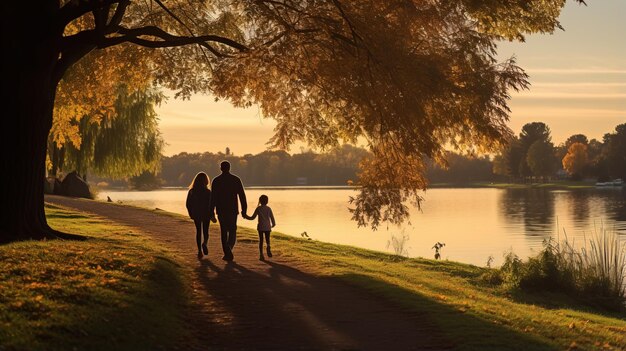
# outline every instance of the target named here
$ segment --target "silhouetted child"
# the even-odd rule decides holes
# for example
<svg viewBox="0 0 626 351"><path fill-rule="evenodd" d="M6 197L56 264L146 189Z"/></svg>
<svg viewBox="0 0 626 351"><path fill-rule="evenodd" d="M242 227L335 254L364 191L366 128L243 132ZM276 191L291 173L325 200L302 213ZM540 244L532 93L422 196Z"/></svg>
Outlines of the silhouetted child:
<svg viewBox="0 0 626 351"><path fill-rule="evenodd" d="M246 219L253 220L258 216L258 221L257 228L259 236L259 249L260 255L259 259L264 261L263 248L263 239L265 236L267 256L272 257L271 249L270 244L270 237L271 229L276 225L273 213L271 208L267 206L268 202L268 196L262 194L259 198L259 203L257 207L252 215L247 217Z"/></svg>
<svg viewBox="0 0 626 351"><path fill-rule="evenodd" d="M202 258L203 256L208 254L209 224L209 221L217 222L210 214L210 205L211 199L210 180L206 173L202 172L197 173L189 187L189 189L186 201L186 208L191 219L193 219L196 227L196 239L198 251L198 258ZM201 231L203 234L204 239L201 244Z"/></svg>

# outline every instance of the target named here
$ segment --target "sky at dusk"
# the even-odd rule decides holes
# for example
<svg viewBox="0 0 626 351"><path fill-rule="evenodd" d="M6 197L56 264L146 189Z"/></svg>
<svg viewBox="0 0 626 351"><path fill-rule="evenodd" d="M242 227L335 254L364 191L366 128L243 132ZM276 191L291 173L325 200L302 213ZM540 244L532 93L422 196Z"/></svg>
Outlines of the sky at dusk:
<svg viewBox="0 0 626 351"><path fill-rule="evenodd" d="M552 35L529 35L525 43L513 43L505 42L499 44L499 58L504 59L515 55L519 65L530 75L531 90L512 94L510 105L512 111L509 125L516 134L526 122L543 121L552 129L553 142L559 144L572 134L582 133L591 138L601 139L603 134L614 130L615 125L626 123L626 16L626 0L588 0L586 7L569 0L559 18L565 31L558 30ZM169 156L181 152L213 152L222 151L228 146L237 155L261 152L267 148L266 143L273 134L274 121L263 118L258 108L238 109L223 101L215 102L212 96L196 95L190 100L183 101L171 98L156 110L160 119L160 128L166 142L165 155ZM292 152L300 151L297 146Z"/></svg>

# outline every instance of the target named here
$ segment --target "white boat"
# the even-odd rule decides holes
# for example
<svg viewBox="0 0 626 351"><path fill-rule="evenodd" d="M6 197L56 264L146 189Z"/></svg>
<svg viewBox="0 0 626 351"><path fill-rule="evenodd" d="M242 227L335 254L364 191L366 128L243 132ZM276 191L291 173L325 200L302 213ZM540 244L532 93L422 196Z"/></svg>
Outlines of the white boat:
<svg viewBox="0 0 626 351"><path fill-rule="evenodd" d="M620 187L624 185L624 183L622 179L616 179L612 181L602 182L597 182L595 185L595 186L600 187Z"/></svg>

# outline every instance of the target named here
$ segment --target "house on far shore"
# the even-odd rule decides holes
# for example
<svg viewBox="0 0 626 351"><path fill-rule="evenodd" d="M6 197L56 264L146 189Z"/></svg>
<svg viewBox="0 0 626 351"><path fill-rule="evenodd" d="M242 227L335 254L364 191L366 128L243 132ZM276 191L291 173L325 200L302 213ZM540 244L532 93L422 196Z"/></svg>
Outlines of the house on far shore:
<svg viewBox="0 0 626 351"><path fill-rule="evenodd" d="M297 177L296 180L296 185L307 185L308 183L308 178L306 177Z"/></svg>

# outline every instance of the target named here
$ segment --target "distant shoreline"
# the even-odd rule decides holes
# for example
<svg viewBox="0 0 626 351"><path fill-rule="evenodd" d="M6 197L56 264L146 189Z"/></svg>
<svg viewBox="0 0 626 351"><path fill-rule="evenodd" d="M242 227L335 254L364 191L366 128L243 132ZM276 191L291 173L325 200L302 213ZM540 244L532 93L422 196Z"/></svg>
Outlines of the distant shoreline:
<svg viewBox="0 0 626 351"><path fill-rule="evenodd" d="M482 188L513 189L528 189L532 188L555 189L565 190L580 189L588 189L597 188L595 182L581 181L553 181L542 183L515 183L493 182L454 183L434 183L429 185L427 189L459 189ZM356 190L360 186L326 185L252 185L245 188L250 189L292 190L294 189L303 190L348 190L352 189ZM138 190L121 187L103 187L98 190L105 191L143 191L166 190L184 190L188 187L163 187L150 190ZM620 189L620 187L615 187L615 189Z"/></svg>

